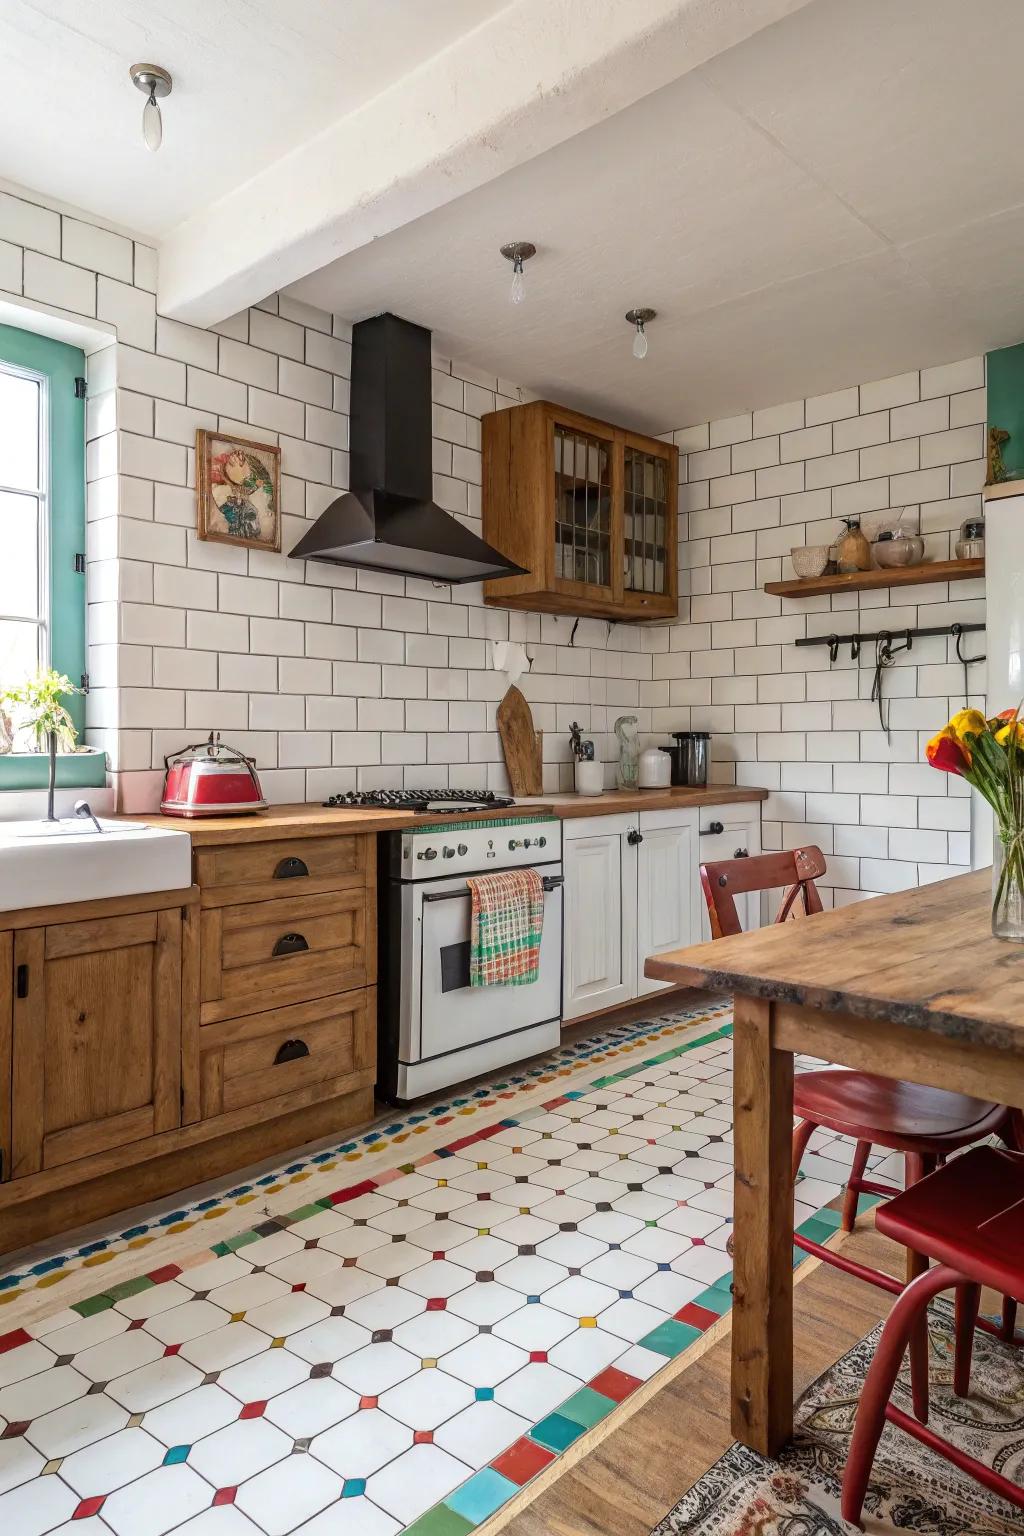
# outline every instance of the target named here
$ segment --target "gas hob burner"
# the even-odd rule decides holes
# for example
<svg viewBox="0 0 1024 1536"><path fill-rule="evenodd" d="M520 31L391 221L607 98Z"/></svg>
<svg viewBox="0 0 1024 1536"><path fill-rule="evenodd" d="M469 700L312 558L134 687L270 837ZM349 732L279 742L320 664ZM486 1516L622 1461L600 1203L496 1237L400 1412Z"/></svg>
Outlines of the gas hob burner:
<svg viewBox="0 0 1024 1536"><path fill-rule="evenodd" d="M330 796L324 805L333 808L373 808L445 815L451 815L464 811L484 809L499 809L515 805L512 798L500 796L489 790L469 790L444 788L433 790L397 790L384 789L361 791L349 791Z"/></svg>

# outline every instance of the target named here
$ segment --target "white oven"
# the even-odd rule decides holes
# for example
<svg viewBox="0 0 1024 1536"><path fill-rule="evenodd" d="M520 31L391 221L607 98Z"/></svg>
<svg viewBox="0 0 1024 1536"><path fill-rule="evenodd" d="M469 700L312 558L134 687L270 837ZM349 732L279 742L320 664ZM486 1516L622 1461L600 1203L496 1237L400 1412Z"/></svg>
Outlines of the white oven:
<svg viewBox="0 0 1024 1536"><path fill-rule="evenodd" d="M402 1103L555 1047L559 1044L562 974L562 878L560 821L507 816L497 821L445 824L388 836L388 877L382 882L379 1064L379 1089L389 1098ZM545 903L538 979L528 985L469 987L471 904L467 875L525 866L535 867L543 880Z"/></svg>

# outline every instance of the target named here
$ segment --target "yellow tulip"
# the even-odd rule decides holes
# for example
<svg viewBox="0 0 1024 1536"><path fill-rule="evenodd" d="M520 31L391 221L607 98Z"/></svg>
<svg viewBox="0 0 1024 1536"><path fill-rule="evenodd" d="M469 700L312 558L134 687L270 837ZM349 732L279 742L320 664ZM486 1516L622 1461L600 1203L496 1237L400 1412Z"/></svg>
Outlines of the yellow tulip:
<svg viewBox="0 0 1024 1536"><path fill-rule="evenodd" d="M958 742L964 743L967 736L984 734L988 728L988 723L983 713L976 709L965 708L959 711L952 717L947 728Z"/></svg>
<svg viewBox="0 0 1024 1536"><path fill-rule="evenodd" d="M997 743L1005 748L1009 746L1011 739L1011 734L1018 747L1024 749L1024 723L1010 720L995 732L995 739Z"/></svg>

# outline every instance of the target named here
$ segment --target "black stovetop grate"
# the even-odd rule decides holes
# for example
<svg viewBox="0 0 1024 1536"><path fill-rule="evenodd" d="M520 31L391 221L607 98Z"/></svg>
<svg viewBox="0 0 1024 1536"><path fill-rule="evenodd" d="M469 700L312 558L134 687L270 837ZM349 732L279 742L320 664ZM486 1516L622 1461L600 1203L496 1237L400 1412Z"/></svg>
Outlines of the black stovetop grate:
<svg viewBox="0 0 1024 1536"><path fill-rule="evenodd" d="M493 790L482 790L442 788L429 790L411 789L382 789L362 791L347 791L330 796L324 803L325 807L346 808L375 808L423 812L447 804L463 808L478 806L482 808L502 808L515 804L511 798L497 795Z"/></svg>

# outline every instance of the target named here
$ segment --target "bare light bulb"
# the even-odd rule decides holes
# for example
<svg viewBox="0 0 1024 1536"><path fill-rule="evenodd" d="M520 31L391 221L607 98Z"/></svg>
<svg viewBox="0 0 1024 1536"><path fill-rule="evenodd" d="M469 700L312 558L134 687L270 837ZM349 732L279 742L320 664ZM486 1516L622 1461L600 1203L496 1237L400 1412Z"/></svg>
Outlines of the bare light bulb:
<svg viewBox="0 0 1024 1536"><path fill-rule="evenodd" d="M636 307L629 310L624 317L629 324L634 327L634 334L632 346L632 354L635 359L642 360L647 356L648 348L648 340L646 334L646 324L655 318L657 313L654 309L647 307Z"/></svg>
<svg viewBox="0 0 1024 1536"><path fill-rule="evenodd" d="M646 357L648 350L648 343L643 322L638 320L636 327L632 348L633 357L638 360L642 360Z"/></svg>
<svg viewBox="0 0 1024 1536"><path fill-rule="evenodd" d="M155 93L151 92L145 104L143 112L143 137L147 148L154 153L160 149L162 142L162 116Z"/></svg>
<svg viewBox="0 0 1024 1536"><path fill-rule="evenodd" d="M514 306L523 302L525 295L525 286L523 262L522 257L517 255L513 264L513 274L510 292L510 301Z"/></svg>

